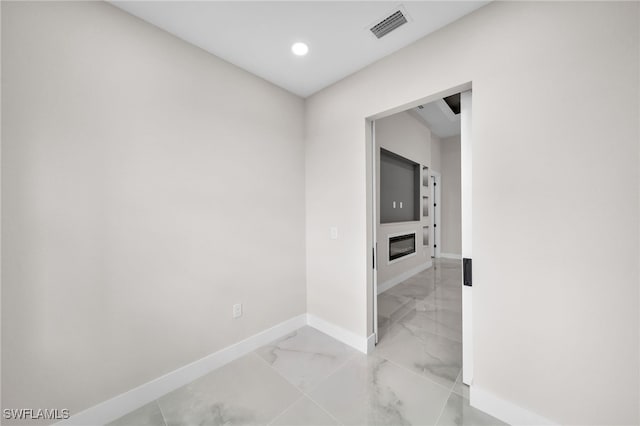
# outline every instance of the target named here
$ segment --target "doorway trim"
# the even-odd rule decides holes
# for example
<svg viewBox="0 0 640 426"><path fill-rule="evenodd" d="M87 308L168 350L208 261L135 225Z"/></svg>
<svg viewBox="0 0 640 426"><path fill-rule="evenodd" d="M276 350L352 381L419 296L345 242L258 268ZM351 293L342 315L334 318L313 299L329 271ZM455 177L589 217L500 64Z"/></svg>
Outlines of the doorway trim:
<svg viewBox="0 0 640 426"><path fill-rule="evenodd" d="M377 177L376 170L377 158L375 132L375 120L369 120L369 124L371 144L370 148L372 153L371 158L372 160L370 165L372 176L368 183L372 185L371 196L373 207L371 210L371 218L372 247L372 286L373 302L372 300L373 312L373 329L374 341L377 346L378 342L378 303L378 271L377 264L378 260L377 227L378 214L377 203Z"/></svg>
<svg viewBox="0 0 640 426"><path fill-rule="evenodd" d="M375 147L375 121L416 107L455 94L472 90L472 82L470 81L453 87L440 91L374 114L365 118L365 130L366 186L367 190L366 205L366 252L365 256L366 262L367 292L367 310L366 314L367 334L374 335L376 344L378 340L377 313L377 271L376 264L378 255L376 245L376 223L377 219L376 204L376 178L375 167L377 159Z"/></svg>
<svg viewBox="0 0 640 426"><path fill-rule="evenodd" d="M472 214L473 210L472 203L472 159L473 155L472 114L473 116L472 101L473 95L471 90L461 92L461 211L461 250L462 258L472 260ZM463 355L462 360L463 366L462 383L472 386L474 372L473 349L473 337L474 333L473 326L473 292L472 281L468 285L462 285L462 307Z"/></svg>

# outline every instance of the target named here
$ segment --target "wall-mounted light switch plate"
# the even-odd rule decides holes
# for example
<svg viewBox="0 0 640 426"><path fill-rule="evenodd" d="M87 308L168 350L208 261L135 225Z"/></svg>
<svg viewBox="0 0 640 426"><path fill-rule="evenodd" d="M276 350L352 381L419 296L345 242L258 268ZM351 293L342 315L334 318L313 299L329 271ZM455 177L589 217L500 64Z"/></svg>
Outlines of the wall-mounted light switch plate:
<svg viewBox="0 0 640 426"><path fill-rule="evenodd" d="M331 227L330 230L330 238L335 240L338 239L338 228L336 227Z"/></svg>
<svg viewBox="0 0 640 426"><path fill-rule="evenodd" d="M233 307L233 318L238 318L242 316L242 304L234 304Z"/></svg>

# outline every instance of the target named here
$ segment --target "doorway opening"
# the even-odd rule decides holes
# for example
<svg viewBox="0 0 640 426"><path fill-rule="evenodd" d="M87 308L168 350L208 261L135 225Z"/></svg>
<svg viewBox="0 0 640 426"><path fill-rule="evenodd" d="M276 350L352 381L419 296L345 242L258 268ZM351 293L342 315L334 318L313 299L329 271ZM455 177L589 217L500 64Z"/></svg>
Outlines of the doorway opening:
<svg viewBox="0 0 640 426"><path fill-rule="evenodd" d="M457 391L468 398L468 389L463 383L471 384L472 363L471 352L471 297L464 297L462 257L470 257L470 234L466 254L464 249L463 234L470 233L470 227L464 227L465 218L470 222L470 202L466 203L463 214L463 199L470 198L470 173L470 141L471 93L470 83L371 117L368 126L371 180L371 237L373 253L372 278L373 331L376 337L376 351L385 357L434 381ZM404 249L412 255L390 260L391 252L399 236ZM403 160L395 168L385 163L384 157L390 153ZM402 211L408 207L413 211Z"/></svg>

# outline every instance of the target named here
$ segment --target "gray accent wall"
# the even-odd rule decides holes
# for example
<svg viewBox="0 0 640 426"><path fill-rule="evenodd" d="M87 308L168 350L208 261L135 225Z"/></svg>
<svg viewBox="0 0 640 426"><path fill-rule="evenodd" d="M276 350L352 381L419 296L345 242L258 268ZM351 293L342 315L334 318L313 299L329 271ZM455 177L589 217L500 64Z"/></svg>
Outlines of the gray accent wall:
<svg viewBox="0 0 640 426"><path fill-rule="evenodd" d="M420 182L421 170L419 164L384 149L380 149L380 223L415 221L420 219Z"/></svg>

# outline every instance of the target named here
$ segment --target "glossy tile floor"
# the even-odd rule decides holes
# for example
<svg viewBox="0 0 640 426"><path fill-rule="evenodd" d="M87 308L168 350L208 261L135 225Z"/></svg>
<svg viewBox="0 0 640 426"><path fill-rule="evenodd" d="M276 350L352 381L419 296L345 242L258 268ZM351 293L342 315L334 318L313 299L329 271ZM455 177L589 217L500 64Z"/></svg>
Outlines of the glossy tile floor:
<svg viewBox="0 0 640 426"><path fill-rule="evenodd" d="M367 356L310 327L304 327L189 384L115 421L111 425L297 425L499 425L503 423L469 406L467 387L461 383L461 316L460 261L438 260L433 267L379 295L379 317L381 337L374 354Z"/></svg>

